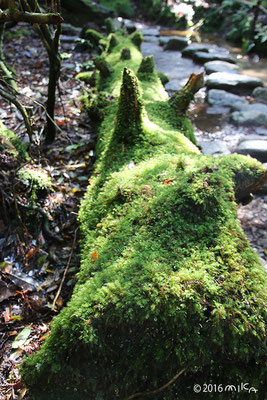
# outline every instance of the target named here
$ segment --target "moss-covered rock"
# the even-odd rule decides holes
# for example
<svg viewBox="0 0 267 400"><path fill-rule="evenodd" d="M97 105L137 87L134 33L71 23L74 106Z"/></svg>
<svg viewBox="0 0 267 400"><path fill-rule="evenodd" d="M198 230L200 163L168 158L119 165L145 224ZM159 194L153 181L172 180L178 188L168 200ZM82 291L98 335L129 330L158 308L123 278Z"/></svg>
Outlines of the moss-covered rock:
<svg viewBox="0 0 267 400"><path fill-rule="evenodd" d="M65 400L115 400L130 399L135 392L151 392L165 385L166 389L145 398L163 400L194 399L193 384L236 385L247 381L259 391L253 397L260 400L264 394L264 358L266 354L265 328L266 318L266 275L257 256L251 248L237 220L235 196L238 174L243 171L254 181L264 180L267 171L255 159L238 155L215 158L202 155L195 145L190 121L178 116L175 108L168 101L168 96L156 74L152 74L153 79L138 80L135 76L142 60L141 54L129 39L121 39L120 44L105 59L113 68L113 73L107 77L99 75L97 87L108 92L114 98L105 108L105 116L99 128L95 171L80 209L80 219L83 238L82 263L74 293L68 304L53 321L51 333L39 351L28 358L22 366L22 379L36 399ZM225 399L225 392L207 393L202 391L196 395L198 399ZM133 57L129 60L121 60L121 48L129 47ZM184 371L176 382L166 385L179 372ZM238 393L231 393L232 398L238 399Z"/></svg>

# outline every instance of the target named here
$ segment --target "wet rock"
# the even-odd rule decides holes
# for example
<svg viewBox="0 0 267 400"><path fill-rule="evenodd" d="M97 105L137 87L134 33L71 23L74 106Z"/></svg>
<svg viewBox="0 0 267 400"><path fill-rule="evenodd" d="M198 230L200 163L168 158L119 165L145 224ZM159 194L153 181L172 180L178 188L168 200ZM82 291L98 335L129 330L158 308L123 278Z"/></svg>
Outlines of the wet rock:
<svg viewBox="0 0 267 400"><path fill-rule="evenodd" d="M186 47L188 44L188 39L187 39L183 37L178 37L170 39L169 39L165 45L164 46L164 50L170 50L179 51Z"/></svg>
<svg viewBox="0 0 267 400"><path fill-rule="evenodd" d="M193 43L191 44L182 50L182 55L183 57L187 57L192 58L195 53L198 52L204 52L208 53L209 51L209 46L207 45L205 45Z"/></svg>
<svg viewBox="0 0 267 400"><path fill-rule="evenodd" d="M175 39L178 37L176 36L161 36L158 41L159 45L162 46L166 45L170 40Z"/></svg>
<svg viewBox="0 0 267 400"><path fill-rule="evenodd" d="M225 72L216 72L218 73L213 73L209 75L206 79L206 86L210 89L221 89L226 90L233 93L250 95L253 89L259 86L263 86L262 80L258 78L240 74L236 74Z"/></svg>
<svg viewBox="0 0 267 400"><path fill-rule="evenodd" d="M61 35L60 37L60 41L63 43L74 43L75 41L76 40L81 39L77 36Z"/></svg>
<svg viewBox="0 0 267 400"><path fill-rule="evenodd" d="M239 103L235 103L237 104L233 104L233 109L236 111L258 111L262 113L267 115L267 105L261 103L245 104Z"/></svg>
<svg viewBox="0 0 267 400"><path fill-rule="evenodd" d="M76 36L80 36L81 29L70 24L66 23L62 23L61 25L62 33L63 35Z"/></svg>
<svg viewBox="0 0 267 400"><path fill-rule="evenodd" d="M68 22L76 26L82 26L88 22L92 22L100 26L104 24L105 19L114 16L114 11L108 8L98 4L94 2L88 2L84 0L75 0L77 1L69 0L64 0L62 3L62 11L61 13L63 17L65 22Z"/></svg>
<svg viewBox="0 0 267 400"><path fill-rule="evenodd" d="M206 74L209 74L217 72L226 72L239 74L240 73L239 68L236 64L230 63L226 61L214 60L216 61L210 61L205 63L204 66Z"/></svg>
<svg viewBox="0 0 267 400"><path fill-rule="evenodd" d="M243 140L238 146L236 152L240 154L246 155L250 155L250 156L255 158L262 162L267 162L267 141L263 140Z"/></svg>
<svg viewBox="0 0 267 400"><path fill-rule="evenodd" d="M144 37L144 41L147 42L154 43L158 43L158 37L154 36L144 35L146 36L142 36Z"/></svg>
<svg viewBox="0 0 267 400"><path fill-rule="evenodd" d="M143 28L145 29L140 29L141 32L143 36L152 36L159 37L160 35L159 30L156 28Z"/></svg>
<svg viewBox="0 0 267 400"><path fill-rule="evenodd" d="M231 114L230 118L233 123L237 125L253 126L257 126L264 125L267 121L267 114L264 113L260 111L254 110L250 110L246 111L236 111Z"/></svg>
<svg viewBox="0 0 267 400"><path fill-rule="evenodd" d="M224 114L229 113L230 109L230 107L226 107L220 106L214 105L216 106L208 107L206 111L208 115Z"/></svg>
<svg viewBox="0 0 267 400"><path fill-rule="evenodd" d="M261 87L257 87L253 90L252 94L258 101L263 103L267 104L267 88Z"/></svg>
<svg viewBox="0 0 267 400"><path fill-rule="evenodd" d="M204 63L217 60L224 61L231 63L236 63L236 59L229 55L215 52L208 52L198 51L193 54L193 59L195 62L203 64Z"/></svg>
<svg viewBox="0 0 267 400"><path fill-rule="evenodd" d="M230 154L230 152L226 144L221 140L216 140L214 141L199 141L198 144L201 148L204 155L211 155L215 157L219 157L218 156Z"/></svg>
<svg viewBox="0 0 267 400"><path fill-rule="evenodd" d="M239 104L244 105L248 105L248 101L244 98L234 94L227 92L223 90L215 89L210 89L208 93L208 103L212 105L224 106L232 108L236 105Z"/></svg>
<svg viewBox="0 0 267 400"><path fill-rule="evenodd" d="M176 80L171 80L165 85L165 89L168 91L177 91L181 89L182 87L182 85Z"/></svg>
<svg viewBox="0 0 267 400"><path fill-rule="evenodd" d="M260 135L267 136L267 129L261 128L256 128L256 134Z"/></svg>

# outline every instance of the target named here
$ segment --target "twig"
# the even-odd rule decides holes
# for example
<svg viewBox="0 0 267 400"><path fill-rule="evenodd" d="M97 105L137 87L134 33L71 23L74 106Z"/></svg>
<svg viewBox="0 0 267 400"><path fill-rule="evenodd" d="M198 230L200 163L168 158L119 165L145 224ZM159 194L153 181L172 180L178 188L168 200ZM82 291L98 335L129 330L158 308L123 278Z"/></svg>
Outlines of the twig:
<svg viewBox="0 0 267 400"><path fill-rule="evenodd" d="M129 400L142 396L149 396L157 394L163 391L164 390L176 381L180 375L181 375L185 372L186 368L184 368L177 374L166 384L158 389L155 390L150 392L142 392L136 393L128 397L127 400Z"/></svg>
<svg viewBox="0 0 267 400"><path fill-rule="evenodd" d="M59 288L53 302L52 307L52 311L55 311L55 306L62 289L62 287L66 277L70 264L72 256L76 242L76 240L78 228L76 228L73 241L71 252L68 260L67 265L64 272Z"/></svg>

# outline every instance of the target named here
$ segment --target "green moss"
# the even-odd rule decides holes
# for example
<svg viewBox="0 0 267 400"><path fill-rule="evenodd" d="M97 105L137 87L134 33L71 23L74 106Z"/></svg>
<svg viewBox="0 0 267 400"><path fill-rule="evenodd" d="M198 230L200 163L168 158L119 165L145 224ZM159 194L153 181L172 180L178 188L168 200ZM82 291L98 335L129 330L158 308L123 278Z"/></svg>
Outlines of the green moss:
<svg viewBox="0 0 267 400"><path fill-rule="evenodd" d="M98 32L92 29L87 29L85 33L85 39L90 41L94 46L98 46L102 41L102 43L106 41L104 36L102 35Z"/></svg>
<svg viewBox="0 0 267 400"><path fill-rule="evenodd" d="M140 31L136 31L132 33L130 37L132 42L133 42L136 47L140 50L141 48L142 43L144 39L143 36Z"/></svg>
<svg viewBox="0 0 267 400"><path fill-rule="evenodd" d="M121 54L121 59L123 60L127 60L131 59L131 53L129 48L125 47L123 49L122 47Z"/></svg>
<svg viewBox="0 0 267 400"><path fill-rule="evenodd" d="M42 192L43 190L47 190L51 189L52 185L52 181L50 176L45 172L38 168L36 168L30 165L27 165L23 167L18 171L18 175L21 181L30 189L31 193L31 200L35 203L38 197L38 193Z"/></svg>
<svg viewBox="0 0 267 400"><path fill-rule="evenodd" d="M112 18L108 18L105 20L106 34L107 35L111 34L109 33L114 33L115 31L115 26L113 21Z"/></svg>
<svg viewBox="0 0 267 400"><path fill-rule="evenodd" d="M194 384L238 384L248 382L264 394L264 359L266 352L265 332L266 314L266 275L257 256L250 247L237 219L235 198L236 174L241 167L252 180L256 172L260 178L266 172L260 163L250 158L238 155L215 158L201 155L198 149L186 136L193 135L189 120L177 116L156 74L149 80L138 80L135 75L143 57L127 37L105 58L114 70L109 77L99 76L97 88L105 88L114 99L105 107L105 116L99 129L95 170L80 209L80 218L83 241L81 268L73 295L67 306L53 321L51 333L39 352L29 357L23 364L22 377L36 399L74 400L79 399L95 400L126 399L135 392L152 391L165 384L184 367L187 371L172 385L150 399L169 400L187 400L192 398ZM121 60L121 49L126 46L130 48L133 57L129 61ZM198 399L215 398L199 392ZM225 393L216 393L216 399L225 400Z"/></svg>
<svg viewBox="0 0 267 400"><path fill-rule="evenodd" d="M170 79L169 78L167 75L160 71L157 71L157 74L159 78L160 79L162 84L164 85L168 83Z"/></svg>
<svg viewBox="0 0 267 400"><path fill-rule="evenodd" d="M15 135L12 131L8 130L0 120L0 147L2 147L17 158L19 156L27 160L29 160L29 156L27 152L28 144L21 141L19 137Z"/></svg>
<svg viewBox="0 0 267 400"><path fill-rule="evenodd" d="M92 77L93 73L93 71L88 71L86 72L82 72L76 75L75 79L77 79L83 81L87 83L89 83Z"/></svg>
<svg viewBox="0 0 267 400"><path fill-rule="evenodd" d="M111 53L114 48L119 44L119 42L115 34L113 33L111 33L108 37L107 45L106 50L107 53Z"/></svg>

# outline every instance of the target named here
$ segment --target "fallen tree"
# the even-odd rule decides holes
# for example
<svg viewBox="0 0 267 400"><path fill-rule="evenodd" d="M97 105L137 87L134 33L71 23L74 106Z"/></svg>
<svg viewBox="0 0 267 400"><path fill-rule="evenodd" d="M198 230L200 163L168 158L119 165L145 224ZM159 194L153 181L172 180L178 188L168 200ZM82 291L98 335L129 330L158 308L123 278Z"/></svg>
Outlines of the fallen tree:
<svg viewBox="0 0 267 400"><path fill-rule="evenodd" d="M125 39L124 35L109 36L106 52L95 60L99 72L96 77L99 103L86 99L89 113L101 107L99 133L95 171L81 206L80 217L83 239L82 263L74 293L69 303L53 321L50 335L39 351L26 359L22 366L22 378L36 399L79 399L96 400L147 398L165 400L194 398L193 384L201 385L202 392L197 394L198 399L209 398L203 384L221 385L222 390L210 394L210 398L225 399L224 388L228 385L238 385L246 381L258 391L255 398L264 392L264 372L266 304L266 276L258 257L251 248L236 217L236 200L266 181L266 171L259 162L249 157L234 155L215 158L202 155L196 145L191 124L186 117L186 106L201 83L201 76L192 76L184 89L169 99L154 69L151 58L142 59L139 49L142 38L138 32ZM125 61L125 46L129 50Z"/></svg>

